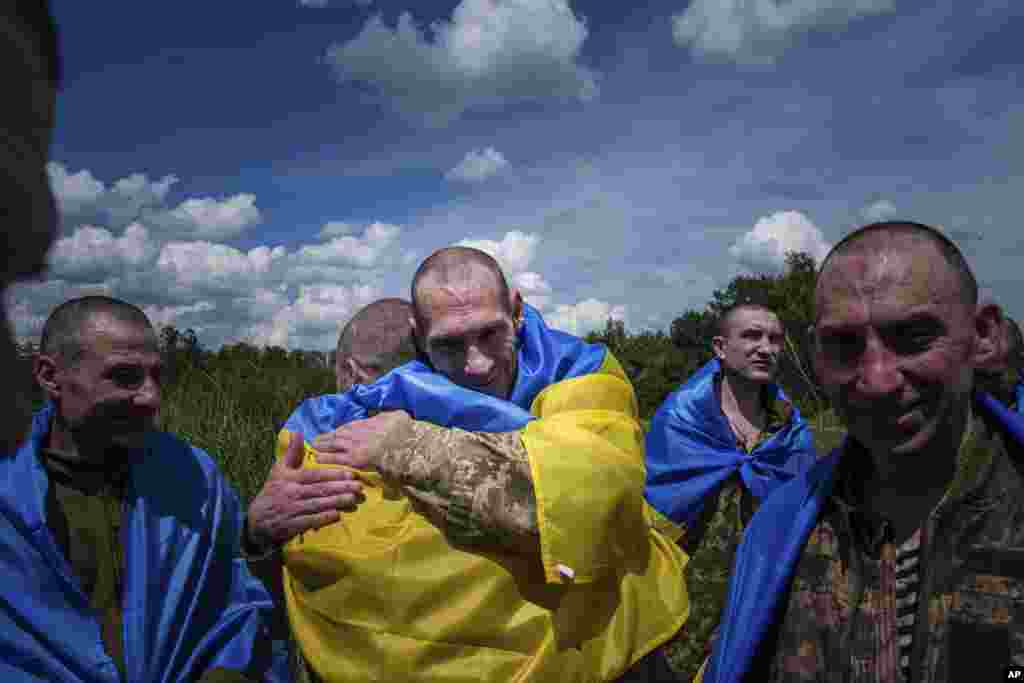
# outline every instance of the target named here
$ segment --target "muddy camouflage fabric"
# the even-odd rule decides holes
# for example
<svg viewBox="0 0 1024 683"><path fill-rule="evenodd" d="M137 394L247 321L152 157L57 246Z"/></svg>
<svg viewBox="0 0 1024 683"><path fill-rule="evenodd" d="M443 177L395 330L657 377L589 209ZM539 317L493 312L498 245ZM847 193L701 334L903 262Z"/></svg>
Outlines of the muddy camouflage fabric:
<svg viewBox="0 0 1024 683"><path fill-rule="evenodd" d="M486 433L439 427L426 422L409 420L383 451L378 467L382 475L403 485L403 490L416 504L419 511L456 543L464 545L495 544L504 545L518 538L539 539L536 502L527 452L519 432Z"/></svg>
<svg viewBox="0 0 1024 683"><path fill-rule="evenodd" d="M1024 481L1021 469L1023 450L984 416L976 415L962 449L955 481L922 527L918 603L910 662L911 683L952 683L1002 680L1007 664L1024 665ZM840 462L836 488L800 557L785 610L746 679L753 682L903 683L897 663L895 545L886 520L868 518L858 507L857 484L865 479L864 468L870 466L867 454L852 441Z"/></svg>
<svg viewBox="0 0 1024 683"><path fill-rule="evenodd" d="M729 576L736 550L746 526L757 507L758 501L743 484L736 473L706 503L696 524L685 530L679 542L691 557L686 573L686 579L691 598L691 613L681 632L663 648L680 681L691 681L710 652L713 638L727 594ZM784 399L775 399L767 405L767 427L747 446L737 436L737 446L749 453L788 424L793 415L792 405Z"/></svg>

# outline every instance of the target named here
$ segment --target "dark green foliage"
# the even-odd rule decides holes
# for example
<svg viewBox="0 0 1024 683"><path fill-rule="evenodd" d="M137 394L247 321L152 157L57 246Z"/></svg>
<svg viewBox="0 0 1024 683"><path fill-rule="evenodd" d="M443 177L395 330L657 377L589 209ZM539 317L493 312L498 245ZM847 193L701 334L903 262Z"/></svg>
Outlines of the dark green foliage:
<svg viewBox="0 0 1024 683"><path fill-rule="evenodd" d="M273 460L277 433L292 411L306 398L334 392L336 386L333 372L323 368L295 366L273 348L264 352L247 345L237 345L203 357L202 363L181 363L173 380L164 385L160 420L162 429L173 433L211 454L245 500L249 500L261 487Z"/></svg>

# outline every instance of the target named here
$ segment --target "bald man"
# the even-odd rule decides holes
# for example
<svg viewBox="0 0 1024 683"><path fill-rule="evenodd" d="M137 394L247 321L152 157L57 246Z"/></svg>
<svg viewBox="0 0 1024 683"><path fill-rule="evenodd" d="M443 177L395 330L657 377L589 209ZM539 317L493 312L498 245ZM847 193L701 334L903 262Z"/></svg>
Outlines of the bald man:
<svg viewBox="0 0 1024 683"><path fill-rule="evenodd" d="M280 546L299 534L338 521L341 512L354 509L361 487L352 472L339 468L301 470L301 448L294 453L298 458L277 460L264 485L250 504L246 529L246 551L253 558L269 559ZM400 298L387 298L371 303L360 310L346 323L339 336L336 353L335 370L338 393L343 394L357 384L369 384L396 367L416 358L411 325L412 305ZM259 575L276 577L271 586L279 596L280 562L269 568L262 567Z"/></svg>
<svg viewBox="0 0 1024 683"><path fill-rule="evenodd" d="M825 391L849 431L842 445L804 474L777 488L753 517L738 552L721 632L704 680L785 683L824 680L954 683L973 680L1005 680L1008 665L1024 665L1024 478L1024 419L974 387L976 369L991 365L1002 352L1003 323L997 304L978 305L977 281L959 249L937 230L917 223L887 222L865 226L840 241L827 256L818 275L815 296L814 364Z"/></svg>
<svg viewBox="0 0 1024 683"><path fill-rule="evenodd" d="M161 361L156 334L142 310L121 300L95 296L71 300L55 308L45 323L34 370L48 403L35 414L30 434L20 448L0 460L0 580L0 681L146 681L219 683L287 680L287 660L269 635L274 603L238 556L243 513L237 496L208 454L155 427L161 400Z"/></svg>
<svg viewBox="0 0 1024 683"><path fill-rule="evenodd" d="M657 527L643 500L643 451L634 390L608 349L551 329L509 286L495 259L473 248L453 247L438 251L422 263L412 282L413 324L421 360L401 366L371 385L357 385L345 395L307 401L286 424L278 449L295 445L291 435L301 434L307 445L306 466L315 469L340 465L358 473L367 500L337 522L297 538L285 546L285 587L290 621L305 657L322 680L483 681L652 681L671 674L651 651L678 631L688 611L682 572L686 555Z"/></svg>
<svg viewBox="0 0 1024 683"><path fill-rule="evenodd" d="M646 437L647 481L645 495L655 509L683 528L681 543L691 558L686 577L691 586L700 585L704 599L694 604L684 633L664 648L671 662L684 680L691 680L708 652L725 597L733 556L746 526L760 502L779 485L811 466L816 458L811 433L804 419L776 382L784 340L784 329L776 313L761 305L741 302L722 312L712 343L714 358L692 376L658 408Z"/></svg>
<svg viewBox="0 0 1024 683"><path fill-rule="evenodd" d="M0 227L0 346L0 376L5 379L0 398L0 453L10 453L25 438L31 426L31 373L18 357L6 306L6 289L15 282L35 277L45 268L45 258L56 232L56 210L46 171L55 113L55 99L61 72L56 31L48 10L49 3L41 0L9 0L0 6L0 64L4 65L5 106L0 107L0 125L5 143L0 148L0 201L3 205Z"/></svg>

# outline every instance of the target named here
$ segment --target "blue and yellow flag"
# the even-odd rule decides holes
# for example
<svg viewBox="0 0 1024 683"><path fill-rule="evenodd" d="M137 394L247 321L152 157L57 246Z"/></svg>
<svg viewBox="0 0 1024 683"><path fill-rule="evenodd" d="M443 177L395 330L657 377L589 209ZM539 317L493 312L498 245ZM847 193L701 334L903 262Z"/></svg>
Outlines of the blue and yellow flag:
<svg viewBox="0 0 1024 683"><path fill-rule="evenodd" d="M779 487L760 507L749 524L737 552L718 640L703 674L702 683L741 683L748 672L761 640L778 615L782 597L786 594L805 544L833 487L842 445L805 473ZM1018 443L1024 444L1024 417L1011 411L987 394L977 393L975 405L995 418Z"/></svg>
<svg viewBox="0 0 1024 683"><path fill-rule="evenodd" d="M335 524L303 535L285 546L285 589L289 619L305 658L325 681L612 681L680 628L689 612L682 570L687 559L670 537L652 528L653 515L643 502L643 443L634 392L616 359L602 347L548 328L536 311L528 307L519 335L518 376L511 400L505 401L457 386L418 361L398 368L371 385L357 387L345 394L311 399L296 409L279 437L279 453L285 450L291 433L301 432L307 443L306 466L321 467L308 443L317 435L374 410L404 409L418 419L474 431L519 431L528 454L536 494L541 557L456 546L416 510L403 491L371 472L360 472L367 501Z"/></svg>
<svg viewBox="0 0 1024 683"><path fill-rule="evenodd" d="M652 421L646 440L647 480L645 494L648 501L654 508L677 524L691 524L697 519L707 498L731 476L738 473L746 486L760 501L777 486L810 467L816 459L811 432L794 406L792 418L783 428L747 453L737 445L735 437L721 409L714 382L722 370L718 359L713 359L696 372L662 404ZM786 399L782 389L773 383L768 388L773 398Z"/></svg>

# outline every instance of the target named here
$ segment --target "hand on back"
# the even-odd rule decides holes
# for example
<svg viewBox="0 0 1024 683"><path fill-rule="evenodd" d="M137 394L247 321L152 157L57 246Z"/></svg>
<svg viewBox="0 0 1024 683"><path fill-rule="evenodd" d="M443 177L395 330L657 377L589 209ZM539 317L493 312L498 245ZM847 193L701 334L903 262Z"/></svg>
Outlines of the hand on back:
<svg viewBox="0 0 1024 683"><path fill-rule="evenodd" d="M362 485L352 471L341 468L303 468L304 448L302 436L294 433L282 458L275 462L261 490L248 507L249 541L261 548L285 543L299 534L330 524L340 519L340 512L354 510L362 500Z"/></svg>

